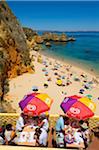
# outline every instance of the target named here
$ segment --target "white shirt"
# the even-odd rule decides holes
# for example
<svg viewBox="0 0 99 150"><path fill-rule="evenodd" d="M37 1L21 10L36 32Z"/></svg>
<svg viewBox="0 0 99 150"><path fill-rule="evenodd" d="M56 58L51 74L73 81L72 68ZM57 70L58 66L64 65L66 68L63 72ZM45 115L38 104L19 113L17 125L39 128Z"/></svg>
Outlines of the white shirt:
<svg viewBox="0 0 99 150"><path fill-rule="evenodd" d="M83 143L84 142L82 136L83 135L79 132L75 132L74 134L75 140L78 144L81 143Z"/></svg>
<svg viewBox="0 0 99 150"><path fill-rule="evenodd" d="M48 131L49 125L49 123L47 119L44 119L43 121L44 123L42 128L46 130L47 131Z"/></svg>
<svg viewBox="0 0 99 150"><path fill-rule="evenodd" d="M8 141L12 140L11 139L11 135L12 131L9 131L5 130L5 134L4 132L5 136L5 137L7 140Z"/></svg>
<svg viewBox="0 0 99 150"><path fill-rule="evenodd" d="M16 127L16 131L21 131L22 129L23 126L24 128L24 121L22 117L20 116L18 120L17 119Z"/></svg>

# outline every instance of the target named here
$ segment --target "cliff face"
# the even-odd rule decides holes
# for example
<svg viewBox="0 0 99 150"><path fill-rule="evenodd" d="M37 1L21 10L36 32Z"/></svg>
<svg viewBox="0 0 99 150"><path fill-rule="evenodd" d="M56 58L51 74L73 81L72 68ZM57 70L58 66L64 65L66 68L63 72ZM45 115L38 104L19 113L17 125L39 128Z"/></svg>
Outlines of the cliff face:
<svg viewBox="0 0 99 150"><path fill-rule="evenodd" d="M33 72L33 66L30 67L30 62L31 62L29 58L29 53L26 41L26 38L22 28L18 22L16 18L11 11L6 2L2 1L2 3L0 0L0 98L2 101L3 95L6 90L5 82L7 78L11 78L16 77L16 76L26 72Z"/></svg>
<svg viewBox="0 0 99 150"><path fill-rule="evenodd" d="M38 35L37 32L30 28L24 27L23 26L23 30L25 34L28 41L30 41L34 38L33 37Z"/></svg>

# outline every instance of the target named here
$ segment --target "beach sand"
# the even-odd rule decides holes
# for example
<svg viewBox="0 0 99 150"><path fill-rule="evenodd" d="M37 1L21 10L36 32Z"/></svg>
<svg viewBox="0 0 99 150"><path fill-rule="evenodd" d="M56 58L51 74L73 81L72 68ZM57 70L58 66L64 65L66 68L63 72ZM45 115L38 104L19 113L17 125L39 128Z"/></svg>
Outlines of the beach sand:
<svg viewBox="0 0 99 150"><path fill-rule="evenodd" d="M21 112L21 111L18 105L19 101L27 94L33 92L32 89L33 86L37 86L39 90L39 92L46 93L51 97L54 101L49 112L51 114L63 114L63 112L60 107L61 102L63 101L64 97L73 95L77 95L84 96L91 93L93 101L95 102L97 107L96 108L95 115L99 115L99 100L97 99L99 96L99 84L96 83L96 81L93 82L93 79L95 79L95 76L87 72L80 68L66 64L67 63L44 55L42 53L41 58L43 61L43 63L39 63L37 60L40 54L38 53L40 52L32 51L31 50L30 54L35 60L33 63L35 67L35 73L33 74L26 73L22 75L10 80L9 83L9 88L10 90L5 97L5 99L11 103L14 109L16 109L16 112ZM59 77L63 78L62 81L66 86L59 86L56 84L57 80L56 78L61 78ZM89 89L85 89L84 86L84 84L88 84L91 80L94 84L90 84L90 88ZM46 81L47 81L48 87L49 88L45 88L43 84L47 82ZM83 94L80 94L79 91L80 89L84 89L84 90ZM71 82L70 86L65 84L69 82ZM46 80L49 78L51 78L51 82ZM78 79L80 80L78 81L74 81ZM85 80L86 82L86 83L84 82ZM43 68L43 72L42 70ZM46 72L45 70L46 68Z"/></svg>

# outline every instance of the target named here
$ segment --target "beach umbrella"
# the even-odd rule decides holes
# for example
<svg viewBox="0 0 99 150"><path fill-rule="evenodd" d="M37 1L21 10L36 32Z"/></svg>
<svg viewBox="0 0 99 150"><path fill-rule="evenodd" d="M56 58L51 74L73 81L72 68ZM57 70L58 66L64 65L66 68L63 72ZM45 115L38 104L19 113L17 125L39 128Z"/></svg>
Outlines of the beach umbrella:
<svg viewBox="0 0 99 150"><path fill-rule="evenodd" d="M96 106L94 102L87 97L72 96L70 97L66 97L63 101L60 106L64 112L65 113L70 117L73 118L80 120L84 120L93 116L94 114L94 113Z"/></svg>
<svg viewBox="0 0 99 150"><path fill-rule="evenodd" d="M89 94L85 96L88 97L90 99L92 99L92 95Z"/></svg>
<svg viewBox="0 0 99 150"><path fill-rule="evenodd" d="M50 98L47 94L43 93L32 93L26 96L19 102L19 106L23 112L24 113L28 115L35 116L33 115L38 115L45 112L50 110L51 105L53 101L52 98Z"/></svg>
<svg viewBox="0 0 99 150"><path fill-rule="evenodd" d="M62 79L65 79L65 76L61 76Z"/></svg>
<svg viewBox="0 0 99 150"><path fill-rule="evenodd" d="M87 82L84 86L85 89L90 89L91 87L92 86L88 83Z"/></svg>
<svg viewBox="0 0 99 150"><path fill-rule="evenodd" d="M69 97L75 99L80 99L81 97L82 96L74 95Z"/></svg>
<svg viewBox="0 0 99 150"><path fill-rule="evenodd" d="M38 87L37 86L33 86L32 89L32 91L37 92L38 91Z"/></svg>
<svg viewBox="0 0 99 150"><path fill-rule="evenodd" d="M86 91L84 89L80 89L81 93L82 92Z"/></svg>
<svg viewBox="0 0 99 150"><path fill-rule="evenodd" d="M48 71L46 71L45 74L45 76L48 76Z"/></svg>
<svg viewBox="0 0 99 150"><path fill-rule="evenodd" d="M60 79L59 78L56 82L57 85L61 86L62 84L62 80Z"/></svg>
<svg viewBox="0 0 99 150"><path fill-rule="evenodd" d="M75 79L74 77L74 81L80 81L80 80L77 76Z"/></svg>
<svg viewBox="0 0 99 150"><path fill-rule="evenodd" d="M85 90L84 89L80 89L79 93L82 94L83 94Z"/></svg>
<svg viewBox="0 0 99 150"><path fill-rule="evenodd" d="M46 68L42 68L42 71L45 72L46 70Z"/></svg>

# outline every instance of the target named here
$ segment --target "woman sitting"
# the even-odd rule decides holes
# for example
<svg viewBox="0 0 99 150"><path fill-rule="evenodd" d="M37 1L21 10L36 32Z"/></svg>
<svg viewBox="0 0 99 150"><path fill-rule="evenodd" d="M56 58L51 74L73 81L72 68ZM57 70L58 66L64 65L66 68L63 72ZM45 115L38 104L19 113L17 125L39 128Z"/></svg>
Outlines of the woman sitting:
<svg viewBox="0 0 99 150"><path fill-rule="evenodd" d="M21 132L22 132L23 129L25 124L24 115L22 112L21 114L17 121L16 126L16 131Z"/></svg>
<svg viewBox="0 0 99 150"><path fill-rule="evenodd" d="M79 144L78 145L85 143L84 142L81 130L79 129L75 129L74 136L75 140L75 144Z"/></svg>
<svg viewBox="0 0 99 150"><path fill-rule="evenodd" d="M90 140L90 134L91 134L90 130L88 126L89 126L88 121L84 122L85 121L80 121L80 125L83 139L84 140L85 148L87 148L89 144Z"/></svg>
<svg viewBox="0 0 99 150"><path fill-rule="evenodd" d="M12 124L7 124L6 127L4 135L5 135L5 144L8 145L15 145L16 141L16 137L15 139L16 136L15 131L13 128Z"/></svg>

